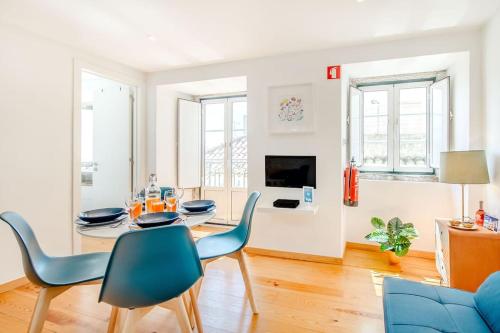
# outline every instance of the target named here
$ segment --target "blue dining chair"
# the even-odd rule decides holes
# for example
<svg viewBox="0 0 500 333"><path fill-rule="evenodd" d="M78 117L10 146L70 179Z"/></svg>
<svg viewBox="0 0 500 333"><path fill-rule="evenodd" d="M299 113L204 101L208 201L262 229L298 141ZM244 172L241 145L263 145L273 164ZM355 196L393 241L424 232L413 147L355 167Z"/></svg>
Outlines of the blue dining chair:
<svg viewBox="0 0 500 333"><path fill-rule="evenodd" d="M238 260L241 273L243 277L247 295L254 315L258 313L253 294L250 280L245 259L242 251L248 242L250 235L252 219L256 203L261 194L255 191L251 193L246 203L239 225L230 231L212 235L199 239L196 243L197 250L204 269L208 263L225 256ZM197 288L197 294L201 286L201 280L200 284Z"/></svg>
<svg viewBox="0 0 500 333"><path fill-rule="evenodd" d="M41 287L30 323L28 331L30 333L41 332L47 315L51 300L70 288L77 285L94 284L100 283L103 277L110 257L110 253L94 253L61 257L55 257L47 256L42 250L32 230L28 224L19 214L12 212L5 212L0 215L0 220L8 224L13 231L21 250L23 266L25 274L30 282Z"/></svg>
<svg viewBox="0 0 500 333"><path fill-rule="evenodd" d="M124 331L133 331L137 321L149 312L156 304L175 311L183 333L192 332L191 326L186 309L188 293L191 301L191 307L194 311L198 332L203 331L196 299L191 288L204 274L193 239L189 230L185 225L173 225L126 232L119 237L114 246L104 278L98 302L105 302L113 306L112 317L109 324L108 332L114 332L120 309L129 309L125 320Z"/></svg>

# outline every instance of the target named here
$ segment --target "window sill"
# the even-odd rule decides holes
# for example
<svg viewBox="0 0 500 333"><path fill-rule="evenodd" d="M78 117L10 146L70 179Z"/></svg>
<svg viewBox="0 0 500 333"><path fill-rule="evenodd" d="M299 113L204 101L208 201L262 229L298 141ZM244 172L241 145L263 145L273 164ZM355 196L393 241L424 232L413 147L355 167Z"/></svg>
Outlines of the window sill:
<svg viewBox="0 0 500 333"><path fill-rule="evenodd" d="M405 174L391 173L369 172L360 172L360 179L369 180L397 181L423 182L439 182L439 177L434 174L425 175L421 174Z"/></svg>

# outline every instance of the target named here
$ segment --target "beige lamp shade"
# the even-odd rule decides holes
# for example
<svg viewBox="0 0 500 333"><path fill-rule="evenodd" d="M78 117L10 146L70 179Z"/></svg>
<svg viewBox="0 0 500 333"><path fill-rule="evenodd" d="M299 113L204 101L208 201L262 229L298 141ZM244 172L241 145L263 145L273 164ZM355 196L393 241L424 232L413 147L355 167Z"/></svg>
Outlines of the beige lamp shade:
<svg viewBox="0 0 500 333"><path fill-rule="evenodd" d="M489 177L485 153L484 150L474 150L472 151L460 151L442 152L440 156L440 165L439 176L440 182L455 184L485 184L489 183Z"/></svg>

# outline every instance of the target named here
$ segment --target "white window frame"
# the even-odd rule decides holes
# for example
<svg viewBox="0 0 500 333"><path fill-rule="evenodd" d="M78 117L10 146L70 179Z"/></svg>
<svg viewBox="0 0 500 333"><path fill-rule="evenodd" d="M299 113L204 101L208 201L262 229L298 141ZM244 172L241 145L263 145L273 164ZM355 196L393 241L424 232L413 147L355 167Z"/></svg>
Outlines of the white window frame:
<svg viewBox="0 0 500 333"><path fill-rule="evenodd" d="M405 174L432 174L436 171L431 165L431 96L430 88L434 81L430 80L424 81L415 81L411 82L384 84L385 83L355 87L362 92L359 113L360 114L359 125L360 136L359 145L359 153L361 161L357 161L360 165L360 171L367 172L400 173ZM427 128L426 141L426 165L423 167L404 167L400 166L400 140L399 142L400 132L399 122L400 116L400 92L402 89L415 88L426 87L426 124ZM387 164L385 167L363 166L364 156L364 93L371 91L387 91L388 101L387 146ZM352 151L352 147L349 147L349 151Z"/></svg>
<svg viewBox="0 0 500 333"><path fill-rule="evenodd" d="M433 83L433 81L421 81L419 82L414 82L394 84L394 115L395 119L394 136L394 172L399 173L433 173L434 169L431 166L430 156L431 157L430 151L431 141L431 130L430 123L431 119L430 108L430 87ZM400 95L400 91L404 89L410 89L413 88L426 88L426 167L404 167L400 166Z"/></svg>
<svg viewBox="0 0 500 333"><path fill-rule="evenodd" d="M381 84L382 85L374 85L358 87L358 89L362 91L363 94L360 112L360 146L359 150L361 159L361 165L360 170L364 171L381 172L393 172L393 162L394 122L393 115L394 117L394 103L390 103L393 99L393 86ZM364 92L387 91L388 101L387 108L388 106L387 115L388 119L387 128L387 167L365 166L363 165L364 157Z"/></svg>

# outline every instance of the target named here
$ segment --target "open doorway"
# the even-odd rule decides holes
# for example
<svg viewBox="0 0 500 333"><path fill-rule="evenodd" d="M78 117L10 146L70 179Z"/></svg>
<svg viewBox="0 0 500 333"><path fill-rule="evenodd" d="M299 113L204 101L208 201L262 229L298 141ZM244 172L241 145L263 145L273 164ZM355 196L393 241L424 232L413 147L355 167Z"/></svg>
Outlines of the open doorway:
<svg viewBox="0 0 500 333"><path fill-rule="evenodd" d="M203 144L202 157L202 198L217 201L217 211L216 218L231 224L237 223L241 217L246 200L247 192L247 96L225 98L201 99L202 107L203 130L202 139Z"/></svg>
<svg viewBox="0 0 500 333"><path fill-rule="evenodd" d="M132 191L134 180L133 163L134 159L133 134L135 88L124 83L109 79L94 73L83 70L81 74L80 152L80 207L81 211L109 207L122 207L127 194Z"/></svg>
<svg viewBox="0 0 500 333"><path fill-rule="evenodd" d="M185 188L183 201L194 199L210 199L216 202L216 214L211 223L238 225L247 197L247 112L246 77L229 77L217 79L158 86L156 92L156 171L160 185L165 186L174 185Z"/></svg>

